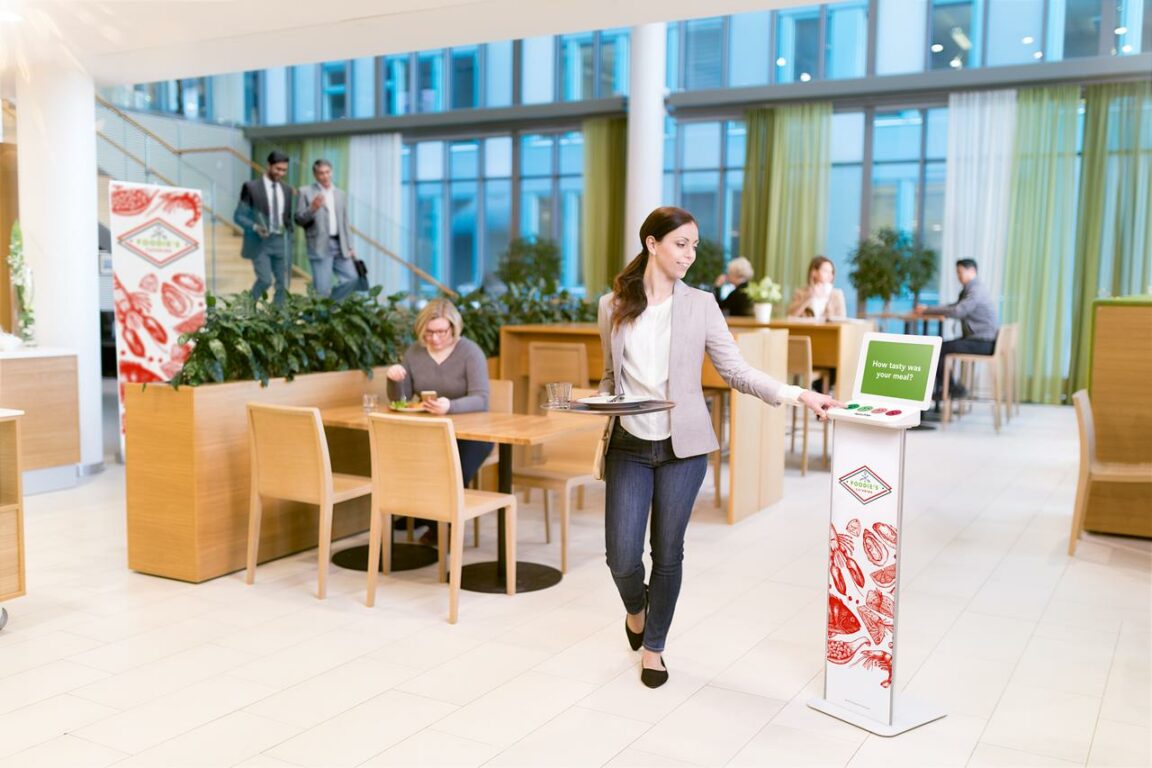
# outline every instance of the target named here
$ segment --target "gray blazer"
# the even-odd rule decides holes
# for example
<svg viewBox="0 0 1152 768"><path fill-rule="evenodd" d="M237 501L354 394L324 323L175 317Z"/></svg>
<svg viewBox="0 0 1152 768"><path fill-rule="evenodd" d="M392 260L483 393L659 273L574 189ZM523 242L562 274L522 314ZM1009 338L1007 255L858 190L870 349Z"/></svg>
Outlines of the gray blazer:
<svg viewBox="0 0 1152 768"><path fill-rule="evenodd" d="M350 239L346 195L334 185L328 191L315 182L300 189L295 216L296 223L304 229L309 259L322 259L328 256L328 240L333 235L339 235L340 250L342 258L350 258L351 238ZM320 193L327 197L325 205L335 205L338 232L328 232L328 217L324 208L314 211L311 207L313 201Z"/></svg>
<svg viewBox="0 0 1152 768"><path fill-rule="evenodd" d="M719 374L735 390L755 396L772 405L781 405L785 385L751 366L743 358L712 294L688 286L677 280L673 292L671 317L673 341L670 352L668 398L677 405L670 411L672 448L676 456L682 458L709 453L719 447L702 391L701 374L705 352L709 355ZM599 385L600 393L621 394L621 371L624 348L624 328L613 330L611 322L613 293L600 297L598 320L604 360L603 377Z"/></svg>

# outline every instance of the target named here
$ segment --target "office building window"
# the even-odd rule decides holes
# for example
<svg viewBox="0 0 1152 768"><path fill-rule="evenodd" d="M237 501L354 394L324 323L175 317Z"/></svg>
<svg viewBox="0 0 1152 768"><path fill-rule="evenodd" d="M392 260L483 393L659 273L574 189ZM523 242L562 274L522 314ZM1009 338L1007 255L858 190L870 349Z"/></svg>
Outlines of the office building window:
<svg viewBox="0 0 1152 768"><path fill-rule="evenodd" d="M365 57L352 60L352 102L351 116L357 118L367 118L376 116L376 84L377 60L373 57Z"/></svg>
<svg viewBox="0 0 1152 768"><path fill-rule="evenodd" d="M777 83L805 82L821 78L821 7L810 7L779 11L777 15L775 72Z"/></svg>
<svg viewBox="0 0 1152 768"><path fill-rule="evenodd" d="M348 101L349 67L347 62L329 62L321 65L321 120L335 120L344 118L348 116Z"/></svg>
<svg viewBox="0 0 1152 768"><path fill-rule="evenodd" d="M416 69L416 103L418 112L438 112L443 110L443 78L444 56L443 50L421 52L417 54Z"/></svg>
<svg viewBox="0 0 1152 768"><path fill-rule="evenodd" d="M877 0L877 38L875 42L877 75L886 75L916 73L924 70L926 58L925 54L929 44L926 40L927 0Z"/></svg>
<svg viewBox="0 0 1152 768"><path fill-rule="evenodd" d="M863 186L865 115L861 111L837 113L832 116L830 147L832 164L829 182L828 217L825 255L833 261L836 269L836 284L845 291L848 315L854 315L856 305L856 297L847 278L851 270L850 257L861 237L861 201Z"/></svg>
<svg viewBox="0 0 1152 768"><path fill-rule="evenodd" d="M744 147L747 139L744 121L703 121L675 121L670 127L674 132L675 151L666 154L665 199L691 212L697 219L701 238L714 241L724 250L728 259L739 254L739 227L740 205L743 185ZM668 163L668 156L673 157L673 163Z"/></svg>
<svg viewBox="0 0 1152 768"><path fill-rule="evenodd" d="M595 63L594 54L594 37L592 32L562 36L558 39L561 74L561 101L574 101L592 98L594 94Z"/></svg>
<svg viewBox="0 0 1152 768"><path fill-rule="evenodd" d="M243 119L246 124L259 124L265 122L262 112L263 101L262 96L264 73L260 71L249 71L244 74L244 115Z"/></svg>
<svg viewBox="0 0 1152 768"><path fill-rule="evenodd" d="M554 38L549 36L524 39L521 43L521 101L525 104L533 104L548 103L554 101L554 79L555 69Z"/></svg>
<svg viewBox="0 0 1152 768"><path fill-rule="evenodd" d="M480 105L479 85L480 81L479 50L476 46L451 49L451 109L475 108Z"/></svg>
<svg viewBox="0 0 1152 768"><path fill-rule="evenodd" d="M1044 59L1043 35L1045 26L1044 12L1046 0L988 0L988 38L986 42L986 59L989 66L1030 63Z"/></svg>
<svg viewBox="0 0 1152 768"><path fill-rule="evenodd" d="M387 115L401 115L410 113L409 99L410 79L410 58L406 55L401 56L391 56L384 58L383 63L384 72L383 79L384 94L383 99L383 112Z"/></svg>
<svg viewBox="0 0 1152 768"><path fill-rule="evenodd" d="M513 81L513 44L510 40L505 42L490 43L485 46L485 57L484 61L485 75L485 99L484 106L491 107L504 107L512 105Z"/></svg>
<svg viewBox="0 0 1152 768"><path fill-rule="evenodd" d="M1102 5L1103 0L1064 0L1064 17L1062 47L1060 58L1065 59L1087 57L1099 55ZM1062 0L1050 0L1054 3L1060 3Z"/></svg>
<svg viewBox="0 0 1152 768"><path fill-rule="evenodd" d="M630 32L624 29L602 31L598 33L599 45L599 90L597 96L603 98L619 95L627 95L629 86L630 46Z"/></svg>
<svg viewBox="0 0 1152 768"><path fill-rule="evenodd" d="M317 102L318 98L318 64L291 66L292 96L292 118L294 122L302 123L315 122L318 118Z"/></svg>
<svg viewBox="0 0 1152 768"><path fill-rule="evenodd" d="M866 74L868 43L868 3L864 0L853 1L827 6L825 22L825 63L824 78L829 79L863 78Z"/></svg>
<svg viewBox="0 0 1152 768"><path fill-rule="evenodd" d="M769 63L770 59L766 44L771 40L772 16L771 12L753 12L733 15L729 18L728 83L729 87L744 87L768 84L770 75Z"/></svg>
<svg viewBox="0 0 1152 768"><path fill-rule="evenodd" d="M725 19L721 17L684 22L684 71L683 82L686 90L721 88L724 83L724 41Z"/></svg>
<svg viewBox="0 0 1152 768"><path fill-rule="evenodd" d="M931 9L930 54L930 69L958 69L979 65L979 36L982 26L979 12L980 4L971 0L933 0Z"/></svg>

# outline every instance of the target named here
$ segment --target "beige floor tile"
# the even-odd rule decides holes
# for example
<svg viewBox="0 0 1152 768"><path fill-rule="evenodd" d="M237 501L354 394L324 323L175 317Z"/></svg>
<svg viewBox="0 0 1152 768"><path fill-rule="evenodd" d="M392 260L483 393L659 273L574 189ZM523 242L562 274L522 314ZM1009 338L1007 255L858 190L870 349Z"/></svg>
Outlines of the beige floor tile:
<svg viewBox="0 0 1152 768"><path fill-rule="evenodd" d="M486 765L491 766L533 768L544 765L560 768L576 768L605 765L642 734L648 726L641 722L579 707L572 707L542 725L526 737L501 753Z"/></svg>
<svg viewBox="0 0 1152 768"><path fill-rule="evenodd" d="M1006 689L980 741L996 745L1066 760L1083 762L1087 759L1101 701L1097 698L1014 684L1010 684Z"/></svg>
<svg viewBox="0 0 1152 768"><path fill-rule="evenodd" d="M1129 766L1136 768L1152 765L1152 727L1147 722L1142 726L1102 719L1098 723L1093 739L1088 762L1088 766L1110 767Z"/></svg>
<svg viewBox="0 0 1152 768"><path fill-rule="evenodd" d="M826 737L816 737L811 733L770 724L756 734L727 765L731 768L762 768L766 766L788 766L792 768L828 768L832 766L845 766L860 747L858 742Z"/></svg>
<svg viewBox="0 0 1152 768"><path fill-rule="evenodd" d="M120 764L124 768L150 768L154 766L169 768L200 768L204 766L231 766L255 756L295 735L299 730L289 725L243 712L235 712L194 729L137 754Z"/></svg>
<svg viewBox="0 0 1152 768"><path fill-rule="evenodd" d="M888 738L872 735L867 738L847 764L851 768L895 768L904 766L911 768L958 766L966 765L986 724L986 720L965 715L951 714L945 717L894 737Z"/></svg>
<svg viewBox="0 0 1152 768"><path fill-rule="evenodd" d="M362 764L366 768L409 768L416 765L425 768L478 768L486 763L499 752L499 748L490 744L471 740L433 729L427 729L417 733Z"/></svg>
<svg viewBox="0 0 1152 768"><path fill-rule="evenodd" d="M72 691L107 677L108 673L67 660L60 660L43 665L0 679L0 715L67 692Z"/></svg>
<svg viewBox="0 0 1152 768"><path fill-rule="evenodd" d="M1074 766L1084 766L1083 762L1069 761L984 743L980 743L976 746L967 764L968 768L1070 768Z"/></svg>
<svg viewBox="0 0 1152 768"><path fill-rule="evenodd" d="M125 753L69 735L61 735L4 759L0 759L0 768L80 768L106 768L126 758Z"/></svg>
<svg viewBox="0 0 1152 768"><path fill-rule="evenodd" d="M8 757L39 744L67 734L86 725L117 714L118 710L82 699L69 694L63 694L14 710L0 717L0 757Z"/></svg>

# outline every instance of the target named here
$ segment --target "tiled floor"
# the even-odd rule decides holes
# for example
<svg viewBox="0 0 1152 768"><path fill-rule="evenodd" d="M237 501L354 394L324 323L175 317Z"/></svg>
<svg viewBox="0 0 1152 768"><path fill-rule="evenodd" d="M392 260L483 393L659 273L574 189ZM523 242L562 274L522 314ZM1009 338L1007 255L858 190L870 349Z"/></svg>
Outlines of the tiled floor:
<svg viewBox="0 0 1152 768"><path fill-rule="evenodd" d="M1089 536L1074 559L1065 555L1077 451L1072 409L1029 407L997 437L980 412L945 431L910 433L898 687L944 705L948 717L892 739L879 738L810 709L805 703L821 689L828 474L787 472L784 501L731 528L704 490L688 533L685 583L666 655L672 680L656 692L643 688L621 629L622 610L603 561L601 494L573 518L569 574L552 590L514 596L463 593L459 625L446 624L447 590L434 582L434 567L383 579L374 610L364 607L364 575L332 568L327 601L316 601L314 552L266 564L250 588L238 573L196 586L130 573L125 566L124 475L116 465L73 490L27 498L28 596L6 604L12 619L0 636L0 766L827 766L1152 766L1152 549L1147 541ZM521 513L520 559L557 564L557 545L544 545L538 495ZM467 560L491 559L496 536L489 521L479 550L468 549Z"/></svg>

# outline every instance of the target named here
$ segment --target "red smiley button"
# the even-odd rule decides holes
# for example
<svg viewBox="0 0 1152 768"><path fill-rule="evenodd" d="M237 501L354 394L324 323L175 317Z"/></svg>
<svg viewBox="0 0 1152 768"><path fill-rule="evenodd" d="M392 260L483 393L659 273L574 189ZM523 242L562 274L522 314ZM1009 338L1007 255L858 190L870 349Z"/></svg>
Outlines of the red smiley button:
<svg viewBox="0 0 1152 768"><path fill-rule="evenodd" d="M896 416L901 414L903 412L900 410L889 410L888 412L887 410L887 415L892 416Z"/></svg>

